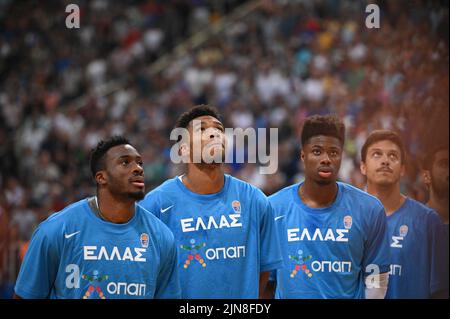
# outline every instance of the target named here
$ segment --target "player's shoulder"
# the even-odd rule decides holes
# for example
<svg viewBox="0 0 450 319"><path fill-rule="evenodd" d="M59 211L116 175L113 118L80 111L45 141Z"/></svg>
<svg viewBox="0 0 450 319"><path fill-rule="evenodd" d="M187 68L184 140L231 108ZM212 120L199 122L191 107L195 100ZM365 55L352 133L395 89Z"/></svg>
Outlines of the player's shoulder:
<svg viewBox="0 0 450 319"><path fill-rule="evenodd" d="M64 223L72 219L81 217L80 216L80 211L85 210L88 206L87 202L87 198L80 200L69 205L57 212L52 213L46 220L41 223L44 224L55 224Z"/></svg>
<svg viewBox="0 0 450 319"><path fill-rule="evenodd" d="M238 190L240 194L248 194L252 197L249 197L249 198L262 200L267 201L267 197L262 190L255 186L247 182L233 176L226 174L225 173L225 178L230 180L229 181L229 187L232 187Z"/></svg>
<svg viewBox="0 0 450 319"><path fill-rule="evenodd" d="M147 200L156 198L163 195L166 196L170 193L176 193L177 181L178 176L175 177L167 180L160 185L150 191L146 194L144 198L141 202L145 202Z"/></svg>
<svg viewBox="0 0 450 319"><path fill-rule="evenodd" d="M149 211L139 203L136 203L136 207L141 211L142 217L151 227L156 235L157 235L165 241L170 243L174 241L174 237L172 232L168 227L168 226L152 213Z"/></svg>
<svg viewBox="0 0 450 319"><path fill-rule="evenodd" d="M408 214L413 215L414 215L417 220L423 220L423 218L435 219L439 219L440 220L438 213L431 208L420 202L412 198L408 197L407 197L405 201L405 207L408 212Z"/></svg>
<svg viewBox="0 0 450 319"><path fill-rule="evenodd" d="M140 203L136 203L136 208L141 212L142 216L143 219L150 224L156 226L154 227L159 228L163 226L165 224L162 222L153 214Z"/></svg>
<svg viewBox="0 0 450 319"><path fill-rule="evenodd" d="M273 194L268 197L270 202L273 203L279 204L288 202L288 200L287 199L291 197L293 192L298 188L300 184L298 183L285 187Z"/></svg>
<svg viewBox="0 0 450 319"><path fill-rule="evenodd" d="M88 207L87 198L85 198L69 205L64 208L60 211L53 213L38 226L39 229L48 233L53 233L61 230L67 225L73 222L77 222L84 215L83 213Z"/></svg>
<svg viewBox="0 0 450 319"><path fill-rule="evenodd" d="M384 209L384 208L380 200L376 197L354 186L347 183L341 182L337 182L340 189L342 193L343 197L367 206L374 206L375 208Z"/></svg>

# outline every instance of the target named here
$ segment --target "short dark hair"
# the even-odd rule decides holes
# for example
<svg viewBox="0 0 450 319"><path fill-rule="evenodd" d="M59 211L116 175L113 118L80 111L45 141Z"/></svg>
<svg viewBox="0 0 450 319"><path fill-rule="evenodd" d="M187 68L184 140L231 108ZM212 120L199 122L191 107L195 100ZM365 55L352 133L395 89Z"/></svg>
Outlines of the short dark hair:
<svg viewBox="0 0 450 319"><path fill-rule="evenodd" d="M376 130L371 132L365 142L361 150L361 162L365 162L366 160L368 148L375 143L381 141L388 140L397 145L401 152L401 162L403 165L406 161L406 153L404 145L402 140L398 133L394 131L390 130Z"/></svg>
<svg viewBox="0 0 450 319"><path fill-rule="evenodd" d="M119 145L130 144L129 140L122 136L117 135L109 138L105 140L101 140L96 147L91 150L90 157L90 167L92 175L95 179L95 174L100 170L106 169L106 164L104 160L104 156L110 148L114 147Z"/></svg>
<svg viewBox="0 0 450 319"><path fill-rule="evenodd" d="M338 139L341 143L342 146L345 141L345 125L340 119L335 116L331 115L314 115L307 118L304 123L301 135L301 141L302 147L308 143L309 139L315 136L321 135L334 137Z"/></svg>
<svg viewBox="0 0 450 319"><path fill-rule="evenodd" d="M175 128L188 128L189 123L196 118L200 117L201 116L211 116L217 119L222 122L222 118L216 108L206 105L198 105L185 112L180 115L176 122Z"/></svg>
<svg viewBox="0 0 450 319"><path fill-rule="evenodd" d="M448 140L445 144L445 142L441 144L436 145L433 147L429 147L429 149L425 151L425 155L422 159L421 163L422 169L427 170L431 170L434 162L436 153L443 150L449 150L449 145Z"/></svg>

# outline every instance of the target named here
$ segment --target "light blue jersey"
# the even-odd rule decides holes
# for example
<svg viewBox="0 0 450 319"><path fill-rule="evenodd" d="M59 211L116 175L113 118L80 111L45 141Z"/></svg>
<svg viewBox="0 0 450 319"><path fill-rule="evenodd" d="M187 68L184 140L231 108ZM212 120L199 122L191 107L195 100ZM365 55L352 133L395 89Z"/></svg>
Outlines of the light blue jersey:
<svg viewBox="0 0 450 319"><path fill-rule="evenodd" d="M270 271L281 266L282 261L277 234L274 227L273 213L267 198L260 190L247 183L225 174L224 186L220 192L209 195L196 194L186 188L179 177L171 179L149 193L140 204L160 218L172 231L178 245L178 266L183 298L258 298L260 272Z"/></svg>
<svg viewBox="0 0 450 319"><path fill-rule="evenodd" d="M173 236L169 229L150 213L137 206L133 218L126 224L116 224L104 221L97 217L89 205L88 200L84 199L69 206L60 212L53 214L37 228L32 238L19 273L14 292L22 298L67 298L102 299L125 298L180 298L179 282L176 268L176 247Z"/></svg>
<svg viewBox="0 0 450 319"><path fill-rule="evenodd" d="M407 198L401 207L391 215L387 217L390 245L391 267L388 290L386 298L393 298L411 299L416 298L425 299L430 298L433 293L445 289L445 281L442 277L443 272L440 268L444 265L443 245L445 244L443 236L443 225L437 213L426 206L412 199Z"/></svg>
<svg viewBox="0 0 450 319"><path fill-rule="evenodd" d="M332 298L353 299L365 297L365 291L364 276L375 272L384 273L389 272L388 239L386 229L386 218L382 204L374 197L350 185L338 182L338 192L335 202L328 208L310 208L303 203L298 195L298 191L301 184L296 184L283 189L268 198L274 210L276 227L279 233L285 264L284 268L276 272L276 287L275 298L304 298L311 299Z"/></svg>

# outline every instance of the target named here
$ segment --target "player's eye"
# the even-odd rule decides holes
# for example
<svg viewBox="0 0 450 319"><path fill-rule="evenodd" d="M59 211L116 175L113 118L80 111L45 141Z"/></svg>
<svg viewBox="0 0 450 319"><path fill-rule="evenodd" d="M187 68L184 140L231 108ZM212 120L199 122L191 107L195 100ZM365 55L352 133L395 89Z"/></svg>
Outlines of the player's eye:
<svg viewBox="0 0 450 319"><path fill-rule="evenodd" d="M375 151L372 155L373 157L378 158L382 156L381 152L377 151Z"/></svg>
<svg viewBox="0 0 450 319"><path fill-rule="evenodd" d="M448 159L443 159L445 160L441 160L438 165L439 167L444 168L448 168L449 164L449 163Z"/></svg>
<svg viewBox="0 0 450 319"><path fill-rule="evenodd" d="M389 157L390 157L390 159L394 161L398 161L399 158L397 154L395 153L391 153Z"/></svg>
<svg viewBox="0 0 450 319"><path fill-rule="evenodd" d="M312 152L315 156L316 154L316 156L321 154L321 153L320 149L313 149Z"/></svg>
<svg viewBox="0 0 450 319"><path fill-rule="evenodd" d="M338 156L339 154L340 153L336 150L332 150L330 153L331 156L334 157Z"/></svg>
<svg viewBox="0 0 450 319"><path fill-rule="evenodd" d="M123 159L125 160L122 160L121 164L124 166L127 166L129 164L129 160L127 159Z"/></svg>

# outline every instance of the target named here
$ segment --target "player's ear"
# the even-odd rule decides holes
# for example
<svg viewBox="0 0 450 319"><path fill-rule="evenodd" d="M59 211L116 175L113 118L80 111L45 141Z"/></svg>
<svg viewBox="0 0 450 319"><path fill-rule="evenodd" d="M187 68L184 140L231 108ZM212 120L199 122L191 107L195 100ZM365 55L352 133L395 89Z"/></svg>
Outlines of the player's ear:
<svg viewBox="0 0 450 319"><path fill-rule="evenodd" d="M99 170L95 175L95 180L98 185L103 185L107 184L107 182L106 171L102 170Z"/></svg>
<svg viewBox="0 0 450 319"><path fill-rule="evenodd" d="M429 170L423 170L422 173L422 177L423 181L426 185L430 185L431 183L431 175Z"/></svg>
<svg viewBox="0 0 450 319"><path fill-rule="evenodd" d="M189 145L188 144L188 143L183 142L185 143L181 143L179 147L179 154L183 157L189 157L190 149Z"/></svg>
<svg viewBox="0 0 450 319"><path fill-rule="evenodd" d="M361 160L360 165L360 170L362 175L367 176L367 170L366 165L363 160L362 162Z"/></svg>
<svg viewBox="0 0 450 319"><path fill-rule="evenodd" d="M406 170L406 166L407 165L403 164L401 166L400 176L403 177L405 174Z"/></svg>
<svg viewBox="0 0 450 319"><path fill-rule="evenodd" d="M304 155L304 151L302 148L300 151L300 158L302 162L304 162L305 154Z"/></svg>

